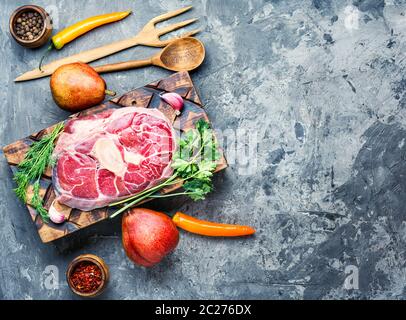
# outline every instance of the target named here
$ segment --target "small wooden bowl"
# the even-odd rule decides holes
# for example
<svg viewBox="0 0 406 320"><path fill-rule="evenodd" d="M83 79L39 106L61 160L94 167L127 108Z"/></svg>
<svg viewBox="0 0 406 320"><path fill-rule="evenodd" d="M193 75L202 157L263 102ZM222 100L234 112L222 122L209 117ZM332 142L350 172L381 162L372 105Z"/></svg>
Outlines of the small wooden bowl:
<svg viewBox="0 0 406 320"><path fill-rule="evenodd" d="M9 22L9 26L10 32L13 37L16 41L18 43L22 46L29 48L34 48L39 47L45 44L49 39L52 33L53 28L51 19L48 13L41 7L34 5L26 5L18 8L14 11L10 18ZM20 38L17 34L15 29L16 21L24 12L35 12L39 13L43 20L44 21L42 30L38 37L37 37L32 40L24 40Z"/></svg>
<svg viewBox="0 0 406 320"><path fill-rule="evenodd" d="M85 297L95 297L102 293L106 287L109 280L109 269L107 265L102 258L92 254L86 254L76 257L69 265L66 274L67 281L70 288L74 293L80 296ZM81 292L76 289L71 281L70 276L73 271L77 265L82 262L89 262L94 264L101 270L102 278L102 283L96 291L89 293L85 293Z"/></svg>

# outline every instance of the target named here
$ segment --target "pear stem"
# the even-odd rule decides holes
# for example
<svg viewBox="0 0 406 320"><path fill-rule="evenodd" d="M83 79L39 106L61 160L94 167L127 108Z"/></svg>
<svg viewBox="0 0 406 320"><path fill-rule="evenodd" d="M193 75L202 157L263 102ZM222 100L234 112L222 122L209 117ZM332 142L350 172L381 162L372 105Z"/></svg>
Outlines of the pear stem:
<svg viewBox="0 0 406 320"><path fill-rule="evenodd" d="M105 92L105 94L111 96L115 96L116 94L116 92L111 90L106 89Z"/></svg>
<svg viewBox="0 0 406 320"><path fill-rule="evenodd" d="M45 58L50 52L54 47L53 41L50 46L49 46L44 54L41 58L40 62L39 63L39 70L42 71L42 65L43 61Z"/></svg>

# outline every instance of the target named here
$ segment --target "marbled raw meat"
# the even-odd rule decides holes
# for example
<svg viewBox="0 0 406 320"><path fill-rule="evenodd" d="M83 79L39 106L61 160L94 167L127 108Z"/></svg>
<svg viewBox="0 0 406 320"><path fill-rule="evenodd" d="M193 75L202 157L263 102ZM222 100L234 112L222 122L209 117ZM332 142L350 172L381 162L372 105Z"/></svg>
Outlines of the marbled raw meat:
<svg viewBox="0 0 406 320"><path fill-rule="evenodd" d="M110 203L140 192L154 186L171 176L172 172L171 163L173 153L176 149L175 132L169 121L159 110L133 107L128 107L117 109L110 109L94 115L77 118L68 121L56 144L53 156L56 160L52 179L57 196L56 200L71 207L86 211L106 206Z"/></svg>

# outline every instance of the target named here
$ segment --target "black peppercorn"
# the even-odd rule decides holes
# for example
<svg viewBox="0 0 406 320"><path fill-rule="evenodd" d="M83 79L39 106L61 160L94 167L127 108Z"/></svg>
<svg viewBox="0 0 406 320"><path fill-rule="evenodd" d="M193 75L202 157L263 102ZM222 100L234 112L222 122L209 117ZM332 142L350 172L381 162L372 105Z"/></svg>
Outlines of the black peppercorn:
<svg viewBox="0 0 406 320"><path fill-rule="evenodd" d="M33 40L37 38L41 33L44 23L42 16L35 12L24 12L16 19L15 30L17 35L23 40Z"/></svg>

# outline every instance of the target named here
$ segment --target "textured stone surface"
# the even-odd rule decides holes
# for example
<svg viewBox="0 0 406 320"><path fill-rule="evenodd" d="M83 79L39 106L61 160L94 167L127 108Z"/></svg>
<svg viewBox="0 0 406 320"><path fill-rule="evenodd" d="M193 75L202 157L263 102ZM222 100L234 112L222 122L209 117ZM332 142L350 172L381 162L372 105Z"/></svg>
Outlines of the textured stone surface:
<svg viewBox="0 0 406 320"><path fill-rule="evenodd" d="M64 272L70 260L81 253L89 252L102 256L110 266L112 277L109 289L100 297L105 299L182 298L328 298L406 298L406 178L406 79L405 75L406 1L396 0L214 1L194 1L195 9L180 19L199 15L204 30L199 37L206 44L207 60L192 76L216 128L230 132L237 130L238 142L235 149L230 142L226 151L232 166L215 178L216 190L206 201L194 203L187 199L154 202L151 207L172 213L179 210L204 218L228 222L250 224L258 229L257 236L247 239L211 239L182 233L178 249L161 264L152 269L138 268L126 259L120 240L120 220L106 221L55 244L42 244L23 205L12 194L13 183L5 159L1 158L0 179L0 297L4 299L74 299L64 280ZM17 84L13 83L15 76L36 66L43 50L22 49L9 37L7 17L21 1L2 1L1 6L0 68L2 72L0 97L3 104L0 119L0 142L5 145L64 118L68 115L54 106L46 79ZM91 15L116 10L133 9L135 14L121 23L98 29L51 55L50 60L132 35L148 20L159 13L186 5L190 1L85 1L37 1L38 5L49 6L59 28ZM170 74L157 67L105 75L107 83L120 93ZM48 264L59 267L60 289L48 290L43 286L44 270ZM145 57L157 50L149 48L134 48L101 61L108 62ZM359 268L359 289L346 289L343 284L352 265ZM255 145L248 169L244 161L245 144Z"/></svg>

